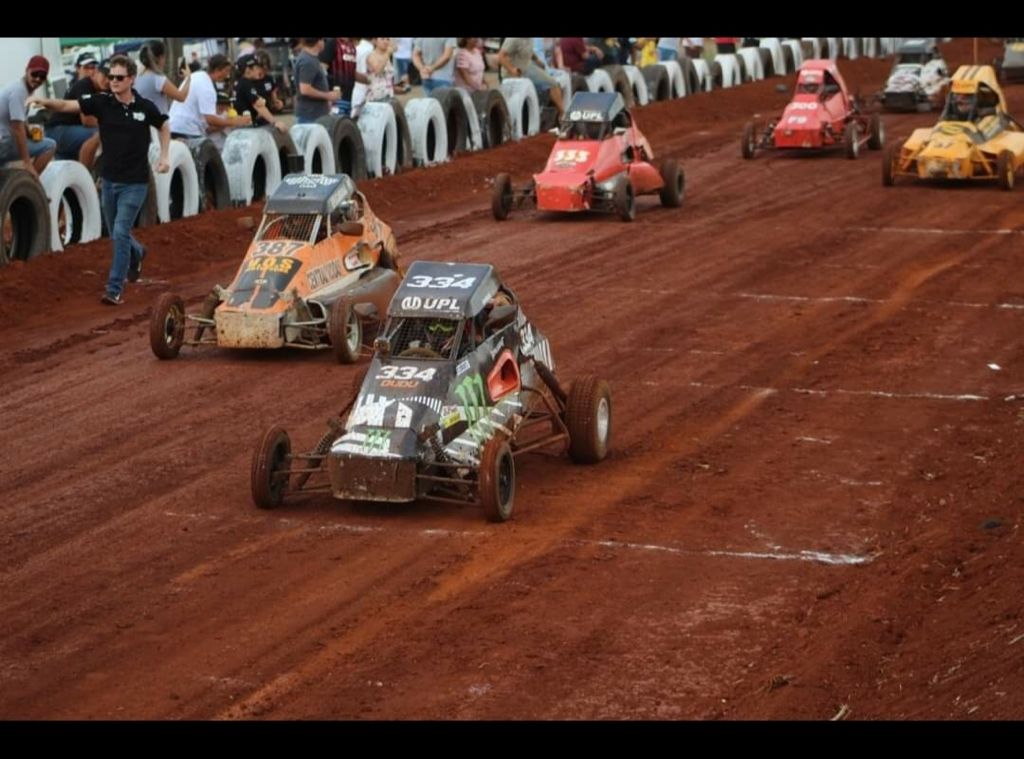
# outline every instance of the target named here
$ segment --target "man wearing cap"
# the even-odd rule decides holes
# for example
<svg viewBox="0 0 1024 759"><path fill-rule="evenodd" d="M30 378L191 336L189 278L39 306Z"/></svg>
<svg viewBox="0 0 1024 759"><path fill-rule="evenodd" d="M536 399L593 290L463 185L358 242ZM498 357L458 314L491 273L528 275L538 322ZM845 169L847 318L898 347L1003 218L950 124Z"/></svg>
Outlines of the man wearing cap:
<svg viewBox="0 0 1024 759"><path fill-rule="evenodd" d="M263 93L263 86L265 79L265 69L256 54L249 54L241 57L238 61L238 66L242 76L237 80L235 90L235 109L240 113L249 113L254 126L272 126L283 133L287 133L287 126L277 120L268 108Z"/></svg>
<svg viewBox="0 0 1024 759"><path fill-rule="evenodd" d="M115 55L109 61L110 91L82 95L78 101L36 98L31 100L57 112L82 113L97 119L104 152L101 194L102 208L113 243L113 260L102 302L109 305L122 305L125 280L136 282L140 276L145 249L130 233L147 196L150 168L148 155L151 138L150 127L158 128L160 149L155 171L165 174L169 169L169 151L170 133L166 118L151 101L138 95L133 86L137 69L134 61L123 55Z"/></svg>
<svg viewBox="0 0 1024 759"><path fill-rule="evenodd" d="M26 124L26 99L48 78L49 62L44 56L36 55L29 60L24 76L0 90L0 165L13 161L22 160L25 169L37 177L53 157L57 142L50 138L31 139Z"/></svg>
<svg viewBox="0 0 1024 759"><path fill-rule="evenodd" d="M230 127L251 126L251 119L247 114L228 119L217 114L217 92L216 83L224 81L230 76L232 65L229 59L221 54L215 54L210 58L206 72L199 71L192 75L189 91L184 102L173 102L169 110L171 135L176 138L192 139L206 136L209 132Z"/></svg>
<svg viewBox="0 0 1024 759"><path fill-rule="evenodd" d="M92 168L99 145L99 137L96 119L73 113L53 113L47 125L45 133L56 141L56 159L61 160L79 160L88 168ZM64 99L77 101L81 96L108 90L106 70L102 71L93 53L83 53L78 57L77 68L79 76L66 95Z"/></svg>

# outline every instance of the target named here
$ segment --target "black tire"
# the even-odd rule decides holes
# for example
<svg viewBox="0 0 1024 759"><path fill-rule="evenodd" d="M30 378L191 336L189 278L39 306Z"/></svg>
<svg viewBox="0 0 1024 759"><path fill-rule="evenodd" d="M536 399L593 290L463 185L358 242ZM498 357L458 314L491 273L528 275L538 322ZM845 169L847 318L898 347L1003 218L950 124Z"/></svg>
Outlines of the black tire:
<svg viewBox="0 0 1024 759"><path fill-rule="evenodd" d="M468 146L469 126L468 120L469 116L466 112L464 103L461 96L454 88L442 87L433 91L430 96L439 101L443 111L447 127L448 145L449 155L453 157L458 153L466 152Z"/></svg>
<svg viewBox="0 0 1024 759"><path fill-rule="evenodd" d="M716 61L711 61L709 65L711 79L713 84L712 89L721 89L723 86L723 71L720 62Z"/></svg>
<svg viewBox="0 0 1024 759"><path fill-rule="evenodd" d="M687 95L691 95L701 91L701 83L696 69L691 58L687 57L677 60L682 70Z"/></svg>
<svg viewBox="0 0 1024 759"><path fill-rule="evenodd" d="M490 522L504 522L510 518L514 507L515 485L515 466L511 450L505 438L500 435L495 435L484 445L481 455L478 474L478 489L480 502L485 516Z"/></svg>
<svg viewBox="0 0 1024 759"><path fill-rule="evenodd" d="M614 192L613 205L616 213L622 221L631 222L635 219L636 211L636 206L635 191L627 176L623 176L618 183Z"/></svg>
<svg viewBox="0 0 1024 759"><path fill-rule="evenodd" d="M896 173L895 167L900 155L902 147L902 143L891 143L886 149L883 155L882 164L882 185L889 187L894 186Z"/></svg>
<svg viewBox="0 0 1024 759"><path fill-rule="evenodd" d="M279 158L280 170L281 178L290 173L289 168L289 156L295 155L298 152L289 134L283 133L271 126L267 125L259 128L269 132L275 144L275 148Z"/></svg>
<svg viewBox="0 0 1024 759"><path fill-rule="evenodd" d="M769 49L759 47L757 49L758 55L761 61L763 76L766 78L775 76L774 63L774 59Z"/></svg>
<svg viewBox="0 0 1024 759"><path fill-rule="evenodd" d="M589 85L585 76L578 73L573 73L571 77L571 89L573 94L580 92L589 92ZM565 104L569 104L567 100Z"/></svg>
<svg viewBox="0 0 1024 759"><path fill-rule="evenodd" d="M495 177L494 185L492 191L491 206L493 215L495 219L500 221L508 218L512 204L513 196L510 176L504 172Z"/></svg>
<svg viewBox="0 0 1024 759"><path fill-rule="evenodd" d="M734 56L739 73L741 84L752 81L752 74L747 69L745 59L737 52Z"/></svg>
<svg viewBox="0 0 1024 759"><path fill-rule="evenodd" d="M84 219L84 212L76 194L72 189L68 188L64 192L58 208L58 237L65 248L69 245L78 243L81 237Z"/></svg>
<svg viewBox="0 0 1024 759"><path fill-rule="evenodd" d="M328 320L328 334L333 354L338 362L344 364L356 363L359 359L362 342L362 324L358 313L354 310L352 302L345 297L341 297L332 304Z"/></svg>
<svg viewBox="0 0 1024 759"><path fill-rule="evenodd" d="M365 149L360 131L354 122L349 118L329 114L316 120L327 129L335 155L336 171L346 174L354 181L364 180L367 176Z"/></svg>
<svg viewBox="0 0 1024 759"><path fill-rule="evenodd" d="M287 459L291 452L291 445L288 433L279 426L275 426L265 432L254 452L251 465L251 493L254 504L261 509L273 509L281 504L285 493L288 489L289 476L280 474L290 466Z"/></svg>
<svg viewBox="0 0 1024 759"><path fill-rule="evenodd" d="M569 391L565 414L565 423L570 435L569 456L576 464L592 464L603 460L607 454L611 430L611 402L610 391L606 382L593 375L583 375L574 381Z"/></svg>
<svg viewBox="0 0 1024 759"><path fill-rule="evenodd" d="M387 101L394 111L398 135L396 167L398 172L413 168L413 157L411 135L402 103L393 98Z"/></svg>
<svg viewBox="0 0 1024 759"><path fill-rule="evenodd" d="M1009 191L1013 191L1015 184L1015 171L1013 154L1007 150L1003 150L998 154L997 161L997 175L999 187L1004 190Z"/></svg>
<svg viewBox="0 0 1024 759"><path fill-rule="evenodd" d="M0 169L0 224L2 235L0 242L0 266L14 260L25 261L50 250L51 220L48 201L44 190L38 179L23 168Z"/></svg>
<svg viewBox="0 0 1024 759"><path fill-rule="evenodd" d="M196 168L200 194L200 211L226 208L231 206L229 182L220 153L215 144L207 138L198 138L187 141Z"/></svg>
<svg viewBox="0 0 1024 759"><path fill-rule="evenodd" d="M795 70L795 60L792 48L787 45L782 45L782 52L784 71L779 73L782 75L787 75L791 73Z"/></svg>
<svg viewBox="0 0 1024 759"><path fill-rule="evenodd" d="M855 159L859 156L860 141L859 127L855 121L850 121L846 126L843 136L843 146L846 157L851 160Z"/></svg>
<svg viewBox="0 0 1024 759"><path fill-rule="evenodd" d="M472 99L480 122L483 144L485 148L495 147L506 142L511 139L511 121L506 101L500 90L495 89L473 92Z"/></svg>
<svg viewBox="0 0 1024 759"><path fill-rule="evenodd" d="M649 102L662 101L671 99L671 82L665 67L657 64L645 66L641 71L648 89Z"/></svg>
<svg viewBox="0 0 1024 759"><path fill-rule="evenodd" d="M869 138L867 144L870 150L881 150L884 144L884 125L878 113L871 115L869 123Z"/></svg>
<svg viewBox="0 0 1024 759"><path fill-rule="evenodd" d="M757 145L756 125L752 122L747 122L744 127L741 146L741 154L743 158L749 160L755 156Z"/></svg>
<svg viewBox="0 0 1024 759"><path fill-rule="evenodd" d="M664 207L682 207L685 194L685 175L679 162L674 159L666 159L661 163L660 172L664 185L659 192L661 202Z"/></svg>
<svg viewBox="0 0 1024 759"><path fill-rule="evenodd" d="M602 67L608 74L612 82L614 90L622 96L626 108L631 108L635 103L634 94L627 75L621 65L608 65Z"/></svg>
<svg viewBox="0 0 1024 759"><path fill-rule="evenodd" d="M186 320L184 304L181 298L171 293L164 293L159 297L154 305L150 318L149 335L151 349L155 356L162 360L169 360L177 357L183 344Z"/></svg>

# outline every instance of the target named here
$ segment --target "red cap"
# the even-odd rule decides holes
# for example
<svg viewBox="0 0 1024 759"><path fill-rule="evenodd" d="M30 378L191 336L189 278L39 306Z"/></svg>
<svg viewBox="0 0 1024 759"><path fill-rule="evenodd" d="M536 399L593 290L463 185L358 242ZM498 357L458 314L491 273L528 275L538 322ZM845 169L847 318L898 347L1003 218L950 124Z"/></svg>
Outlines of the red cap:
<svg viewBox="0 0 1024 759"><path fill-rule="evenodd" d="M30 71L44 71L48 73L50 66L48 61L44 56L38 55L34 55L29 61L26 69Z"/></svg>

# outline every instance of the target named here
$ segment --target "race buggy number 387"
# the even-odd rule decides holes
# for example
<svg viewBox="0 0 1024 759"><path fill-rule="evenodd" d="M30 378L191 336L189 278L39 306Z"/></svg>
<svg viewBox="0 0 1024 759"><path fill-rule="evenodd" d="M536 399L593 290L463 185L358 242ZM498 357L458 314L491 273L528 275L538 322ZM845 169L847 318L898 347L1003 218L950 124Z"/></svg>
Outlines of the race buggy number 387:
<svg viewBox="0 0 1024 759"><path fill-rule="evenodd" d="M526 318L513 291L502 283L495 269L490 265L415 262L390 302L387 321L365 375L357 375L350 403L329 421L323 438L308 453L292 454L290 436L279 426L266 431L254 454L251 475L252 498L258 507L273 508L290 492L330 491L336 498L363 501L406 502L424 498L480 505L490 521L505 521L513 514L516 460L523 453L545 449L566 451L576 463L597 463L607 455L611 425L611 398L607 383L590 374L578 377L567 391L558 381L548 339Z"/></svg>

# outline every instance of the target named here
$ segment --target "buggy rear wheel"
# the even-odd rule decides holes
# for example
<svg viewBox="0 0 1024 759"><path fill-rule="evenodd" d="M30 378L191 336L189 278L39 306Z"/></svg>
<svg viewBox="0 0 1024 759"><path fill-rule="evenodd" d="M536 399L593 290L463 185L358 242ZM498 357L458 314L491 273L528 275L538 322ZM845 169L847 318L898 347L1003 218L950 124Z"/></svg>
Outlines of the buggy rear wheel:
<svg viewBox="0 0 1024 759"><path fill-rule="evenodd" d="M846 157L852 160L858 158L860 147L860 137L859 128L856 122L852 121L847 124L843 137L843 145Z"/></svg>
<svg viewBox="0 0 1024 759"><path fill-rule="evenodd" d="M280 505L289 486L288 461L291 451L290 437L282 427L274 426L265 433L254 452L251 468L251 493L254 504L261 509L272 509Z"/></svg>
<svg viewBox="0 0 1024 759"><path fill-rule="evenodd" d="M893 186L895 183L895 167L900 155L902 147L902 143L893 143L888 146L884 153L882 163L882 182L883 186Z"/></svg>
<svg viewBox="0 0 1024 759"><path fill-rule="evenodd" d="M620 219L627 222L633 221L636 213L636 208L635 193L631 181L624 175L614 190L613 206Z"/></svg>
<svg viewBox="0 0 1024 759"><path fill-rule="evenodd" d="M997 157L997 175L999 187L1004 190L1009 191L1013 190L1015 183L1015 172L1013 154L1007 150L1002 150Z"/></svg>
<svg viewBox="0 0 1024 759"><path fill-rule="evenodd" d="M478 481L479 498L486 518L492 522L505 522L511 517L514 505L515 485L515 467L511 450L505 438L497 434L485 444L480 458Z"/></svg>
<svg viewBox="0 0 1024 759"><path fill-rule="evenodd" d="M676 159L666 159L661 163L660 172L664 185L659 192L662 205L666 207L682 207L685 191L685 179L683 169Z"/></svg>
<svg viewBox="0 0 1024 759"><path fill-rule="evenodd" d="M492 201L491 201L493 217L497 220L504 220L508 218L512 205L513 196L510 176L504 172L495 177L494 185L492 191Z"/></svg>
<svg viewBox="0 0 1024 759"><path fill-rule="evenodd" d="M748 122L744 127L741 149L742 158L750 160L754 157L756 149L756 128L754 122Z"/></svg>
<svg viewBox="0 0 1024 759"><path fill-rule="evenodd" d="M355 311L351 302L347 298L341 297L331 307L328 325L328 335L333 353L338 362L344 364L355 363L359 357L362 340L362 325L359 315Z"/></svg>
<svg viewBox="0 0 1024 759"><path fill-rule="evenodd" d="M186 319L183 301L180 297L170 293L164 293L158 298L151 315L149 333L151 349L156 356L164 361L177 357L184 340L184 332Z"/></svg>
<svg viewBox="0 0 1024 759"><path fill-rule="evenodd" d="M884 144L884 126L878 113L871 115L869 123L869 137L867 145L872 150L880 150Z"/></svg>
<svg viewBox="0 0 1024 759"><path fill-rule="evenodd" d="M585 375L576 379L571 386L566 406L565 421L570 437L569 456L575 463L588 464L597 463L606 457L610 438L611 426L611 404L610 391L606 382L593 375Z"/></svg>

